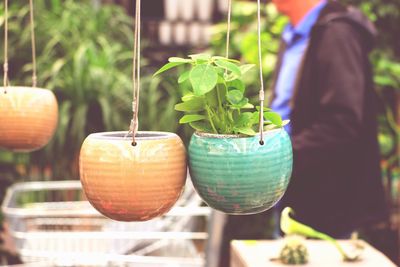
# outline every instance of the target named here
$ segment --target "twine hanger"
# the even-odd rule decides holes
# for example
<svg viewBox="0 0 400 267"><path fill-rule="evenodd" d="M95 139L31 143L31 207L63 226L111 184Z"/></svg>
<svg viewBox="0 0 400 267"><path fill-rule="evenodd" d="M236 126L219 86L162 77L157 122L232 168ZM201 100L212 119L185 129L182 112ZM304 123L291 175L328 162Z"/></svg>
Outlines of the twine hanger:
<svg viewBox="0 0 400 267"><path fill-rule="evenodd" d="M35 88L37 87L37 75L36 56L35 33L34 15L34 11L33 0L29 0L30 18L31 39L32 57L32 87ZM4 62L3 69L4 73L3 82L4 93L7 94L7 88L9 85L9 80L8 73L9 69L8 58L8 0L5 0L5 14L4 37Z"/></svg>
<svg viewBox="0 0 400 267"><path fill-rule="evenodd" d="M260 145L264 145L264 111L265 91L263 77L262 55L261 44L261 1L257 0L257 20L258 52L258 58L260 81L260 89L259 93L260 109L259 123L260 141L259 140ZM232 0L228 0L228 8L227 29L226 52L226 58L229 58L230 36L231 27L232 5Z"/></svg>
<svg viewBox="0 0 400 267"><path fill-rule="evenodd" d="M136 135L138 130L139 124L138 115L139 111L140 89L140 69L141 59L140 55L141 45L141 0L136 0L135 21L134 35L133 68L133 74L132 72L133 80L133 98L132 107L133 115L130 126L129 133L132 133L132 147L137 145L136 139Z"/></svg>

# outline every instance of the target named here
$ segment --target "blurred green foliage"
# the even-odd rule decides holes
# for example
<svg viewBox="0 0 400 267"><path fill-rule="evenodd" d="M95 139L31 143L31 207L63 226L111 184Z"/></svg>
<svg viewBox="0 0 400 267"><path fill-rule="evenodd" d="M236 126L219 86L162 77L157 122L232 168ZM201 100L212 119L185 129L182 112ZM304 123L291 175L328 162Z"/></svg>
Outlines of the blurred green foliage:
<svg viewBox="0 0 400 267"><path fill-rule="evenodd" d="M31 176L37 174L37 179L60 179L77 178L77 158L82 141L89 134L97 131L128 130L131 116L132 83L131 79L133 34L132 27L132 19L120 8L114 5L94 6L90 0L36 0L35 5L37 54L39 86L53 90L59 101L60 115L58 129L51 143L44 149L29 156L0 152L0 164L6 165L19 160L17 173L21 176ZM396 0L341 0L344 2L356 5L368 15L376 24L380 34L376 44L378 48L372 56L375 72L376 87L384 106L381 118L381 140L388 157L393 156L399 133L395 120L394 106L386 96L389 91L397 94L400 87L400 36L400 2ZM178 125L179 115L172 107L180 101L180 95L185 89L179 87L173 73L170 77L152 78L153 69L144 58L143 65L140 122L140 130L160 130L178 132L187 142L192 130ZM31 58L29 20L29 8L27 2L22 0L10 1L9 38L10 77L13 85L30 85ZM257 64L256 3L249 1L235 1L233 7L230 56L246 63ZM264 78L268 89L271 84L279 43L279 37L288 20L279 14L270 2L263 6L262 30ZM215 55L225 55L226 23L222 22L215 26L210 52ZM257 103L259 86L257 67L243 77L250 94L250 102ZM0 8L0 28L4 29L4 9L3 4Z"/></svg>
<svg viewBox="0 0 400 267"><path fill-rule="evenodd" d="M128 130L132 114L132 66L133 32L132 18L127 15L123 9L115 5L93 6L92 1L54 0L39 0L35 2L36 34L38 75L38 86L55 91L59 104L59 123L54 139L42 150L25 157L23 176L28 176L32 179L78 179L78 158L80 146L87 135L94 132L103 131ZM179 97L178 91L172 82L167 79L153 79L151 75L153 71L143 59L143 68L140 119L140 130L151 130L178 131L178 115L173 108ZM9 55L11 71L11 85L31 85L31 53L28 2L20 0L10 2L9 23ZM0 8L0 27L4 30L4 6ZM1 152L0 161L10 153Z"/></svg>

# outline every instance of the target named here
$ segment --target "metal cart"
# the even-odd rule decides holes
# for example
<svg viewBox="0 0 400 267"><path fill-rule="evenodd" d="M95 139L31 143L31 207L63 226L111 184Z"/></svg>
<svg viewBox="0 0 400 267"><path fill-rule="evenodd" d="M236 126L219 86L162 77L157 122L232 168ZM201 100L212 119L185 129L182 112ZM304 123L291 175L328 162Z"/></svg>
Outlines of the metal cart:
<svg viewBox="0 0 400 267"><path fill-rule="evenodd" d="M210 216L211 212L210 208L202 206L200 198L195 194L192 185L188 182L185 191L175 207L165 216L146 222L125 223L113 221L102 216L86 201L79 181L50 181L46 182L32 182L16 184L9 188L1 208L16 248L24 262L46 262L50 266L147 266L171 267L214 266L219 244L222 225L221 220L215 221L219 216Z"/></svg>

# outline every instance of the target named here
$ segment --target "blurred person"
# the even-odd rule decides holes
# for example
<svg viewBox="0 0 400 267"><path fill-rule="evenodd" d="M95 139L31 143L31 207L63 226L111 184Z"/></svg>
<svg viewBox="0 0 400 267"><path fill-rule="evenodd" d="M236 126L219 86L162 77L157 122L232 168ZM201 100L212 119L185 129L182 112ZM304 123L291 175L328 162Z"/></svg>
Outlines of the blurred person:
<svg viewBox="0 0 400 267"><path fill-rule="evenodd" d="M286 119L291 119L291 124L288 130L292 139L294 158L293 175L286 194L279 204L280 209L290 205L296 212L296 219L317 229L338 238L348 238L352 231L386 219L387 212L379 162L380 158L377 136L377 125L371 65L368 56L373 46L376 31L372 23L365 18L360 11L352 7L347 7L335 1L313 0L272 0L279 12L287 16L290 22L284 30L276 70L271 107Z"/></svg>
<svg viewBox="0 0 400 267"><path fill-rule="evenodd" d="M377 125L375 105L376 96L373 89L372 70L367 56L373 47L376 31L372 23L365 18L357 9L345 6L335 1L315 0L272 0L279 12L287 16L290 21L283 32L273 84L272 109L291 121L287 129L292 139L294 158L293 174L288 189L283 198L278 204L278 210L290 205L294 210L296 219L336 238L348 238L353 231L361 228L366 229L373 224L387 219L387 210L379 165L380 157L377 139ZM276 209L261 214L246 216L229 216L225 225L219 267L229 266L229 242L233 239L258 239L269 238L273 235L268 225Z"/></svg>

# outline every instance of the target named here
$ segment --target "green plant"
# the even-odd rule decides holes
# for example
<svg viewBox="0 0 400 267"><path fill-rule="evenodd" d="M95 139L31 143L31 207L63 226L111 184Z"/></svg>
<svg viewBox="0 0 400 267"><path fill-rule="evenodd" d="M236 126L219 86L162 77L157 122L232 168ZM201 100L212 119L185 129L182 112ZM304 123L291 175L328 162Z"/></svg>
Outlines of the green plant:
<svg viewBox="0 0 400 267"><path fill-rule="evenodd" d="M255 2L235 1L232 6L232 14L230 50L230 57L252 64L257 64L258 60L257 45L257 5ZM261 32L262 48L262 53L263 75L266 86L268 90L272 82L280 41L280 35L288 21L286 17L280 15L272 3L262 5L262 28ZM225 53L225 43L227 31L226 22L222 21L213 27L213 34L211 42L210 53L218 55ZM243 79L245 83L249 84L248 89L248 93L251 99L256 99L259 88L257 87L255 82L258 78L258 72L254 69L249 71Z"/></svg>
<svg viewBox="0 0 400 267"><path fill-rule="evenodd" d="M327 241L333 244L337 249L342 256L344 261L352 262L360 260L361 254L361 250L357 251L356 254L351 254L345 251L342 247L337 241L337 240L326 234L318 231L312 228L293 219L290 215L293 215L294 211L291 208L287 207L282 211L280 224L282 232L283 232L287 235L300 235L306 237L319 239ZM360 246L359 249L363 249Z"/></svg>
<svg viewBox="0 0 400 267"><path fill-rule="evenodd" d="M283 247L280 252L279 259L283 264L292 265L303 265L308 263L308 252L307 248L304 243L305 239L303 237L295 235L288 235L290 236L286 236L284 242L285 242Z"/></svg>
<svg viewBox="0 0 400 267"><path fill-rule="evenodd" d="M169 59L169 63L164 66L154 74L157 75L175 67L182 65L189 66L189 69L181 73L178 79L178 83L190 82L190 90L185 91L182 100L183 102L176 105L174 109L187 113L178 121L182 124L189 123L191 127L198 131L219 134L233 134L256 135L255 127L259 122L259 116L260 108L252 112L254 107L245 96L245 85L242 78L253 66L248 64L242 65L238 61L218 56L210 56L206 54L198 54L183 58L173 57ZM264 108L265 124L269 127L282 127L284 123L279 115L273 112L269 108Z"/></svg>

